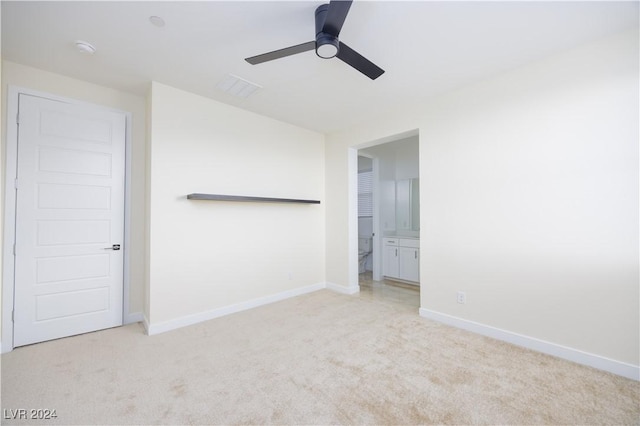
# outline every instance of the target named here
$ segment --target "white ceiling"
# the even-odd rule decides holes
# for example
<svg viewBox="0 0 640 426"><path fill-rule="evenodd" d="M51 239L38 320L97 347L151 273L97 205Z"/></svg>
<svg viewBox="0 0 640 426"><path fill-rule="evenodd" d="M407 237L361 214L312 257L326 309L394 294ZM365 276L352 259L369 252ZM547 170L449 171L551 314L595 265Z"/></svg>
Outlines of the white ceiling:
<svg viewBox="0 0 640 426"><path fill-rule="evenodd" d="M337 59L322 60L313 51L258 65L247 64L243 58L314 40L314 10L322 1L247 2L243 1L190 2L154 1L128 2L39 2L2 0L2 55L5 59L145 96L152 80L307 128L328 133L370 120L399 109L409 108L427 97L453 89L598 38L638 26L638 2L442 2L354 1L339 38L385 70L384 74L374 82ZM264 87L248 99L236 98L215 87L229 72ZM79 39L92 43L98 50L92 57L75 51L74 42ZM152 14L164 18L166 26L160 29L147 20Z"/></svg>

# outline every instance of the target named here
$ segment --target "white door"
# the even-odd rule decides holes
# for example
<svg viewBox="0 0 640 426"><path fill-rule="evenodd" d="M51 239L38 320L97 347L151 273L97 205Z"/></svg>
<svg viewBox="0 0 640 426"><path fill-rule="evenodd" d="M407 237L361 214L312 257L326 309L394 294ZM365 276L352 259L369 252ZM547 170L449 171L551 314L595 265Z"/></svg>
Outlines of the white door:
<svg viewBox="0 0 640 426"><path fill-rule="evenodd" d="M15 290L14 307L14 346L18 346L122 325L123 283L124 188L126 116L122 114L97 107L66 103L29 95L19 94L19 109L16 220Z"/></svg>

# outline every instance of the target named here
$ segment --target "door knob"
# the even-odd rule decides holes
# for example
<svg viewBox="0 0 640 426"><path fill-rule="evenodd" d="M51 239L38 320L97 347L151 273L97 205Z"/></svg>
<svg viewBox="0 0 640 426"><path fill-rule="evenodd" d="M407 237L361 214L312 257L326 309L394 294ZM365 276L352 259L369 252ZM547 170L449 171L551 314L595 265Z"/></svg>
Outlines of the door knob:
<svg viewBox="0 0 640 426"><path fill-rule="evenodd" d="M110 247L103 248L106 250L112 250L116 251L120 250L120 244L114 244Z"/></svg>

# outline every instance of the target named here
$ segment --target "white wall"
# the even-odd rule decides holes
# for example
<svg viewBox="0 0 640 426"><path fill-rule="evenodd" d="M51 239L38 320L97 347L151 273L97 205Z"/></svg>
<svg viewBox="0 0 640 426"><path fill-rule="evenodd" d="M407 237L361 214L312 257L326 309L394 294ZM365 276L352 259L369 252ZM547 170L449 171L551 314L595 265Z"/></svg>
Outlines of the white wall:
<svg viewBox="0 0 640 426"><path fill-rule="evenodd" d="M151 112L149 230L149 326L164 329L167 323L177 324L189 316L200 315L240 303L325 282L324 236L324 135L290 125L154 82L150 98ZM321 205L198 201L185 199L188 193L205 193L321 200Z"/></svg>
<svg viewBox="0 0 640 426"><path fill-rule="evenodd" d="M143 312L144 268L144 254L145 226L144 203L145 169L145 102L144 98L127 93L15 63L8 61L2 61L2 150L2 164L4 169L6 146L6 109L8 86L13 85L54 95L118 109L132 113L132 171L131 180L132 184L131 236L131 244L129 248L131 254L130 275L130 305L129 314L138 314ZM4 190L4 172L3 171L1 186ZM2 201L2 211L4 214L4 195ZM2 285L12 285L10 282Z"/></svg>
<svg viewBox="0 0 640 426"><path fill-rule="evenodd" d="M418 135L405 139L390 144L395 147L395 180L401 180L419 178L419 138Z"/></svg>
<svg viewBox="0 0 640 426"><path fill-rule="evenodd" d="M421 309L515 333L635 366L639 365L638 212L638 31L632 31L587 45L442 96L397 116L328 136L326 149L327 175L327 280L347 286L350 278L346 259L353 248L353 232L350 228L347 186L349 149L418 128L420 136L421 226ZM467 304L457 305L455 295L458 290L467 292Z"/></svg>

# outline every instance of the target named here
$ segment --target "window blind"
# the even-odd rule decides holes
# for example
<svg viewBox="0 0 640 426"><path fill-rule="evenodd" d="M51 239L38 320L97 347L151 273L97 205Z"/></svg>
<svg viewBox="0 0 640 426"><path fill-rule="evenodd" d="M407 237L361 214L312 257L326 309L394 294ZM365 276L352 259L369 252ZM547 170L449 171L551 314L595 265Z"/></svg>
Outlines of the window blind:
<svg viewBox="0 0 640 426"><path fill-rule="evenodd" d="M373 175L372 171L364 171L358 173L358 217L373 217Z"/></svg>

